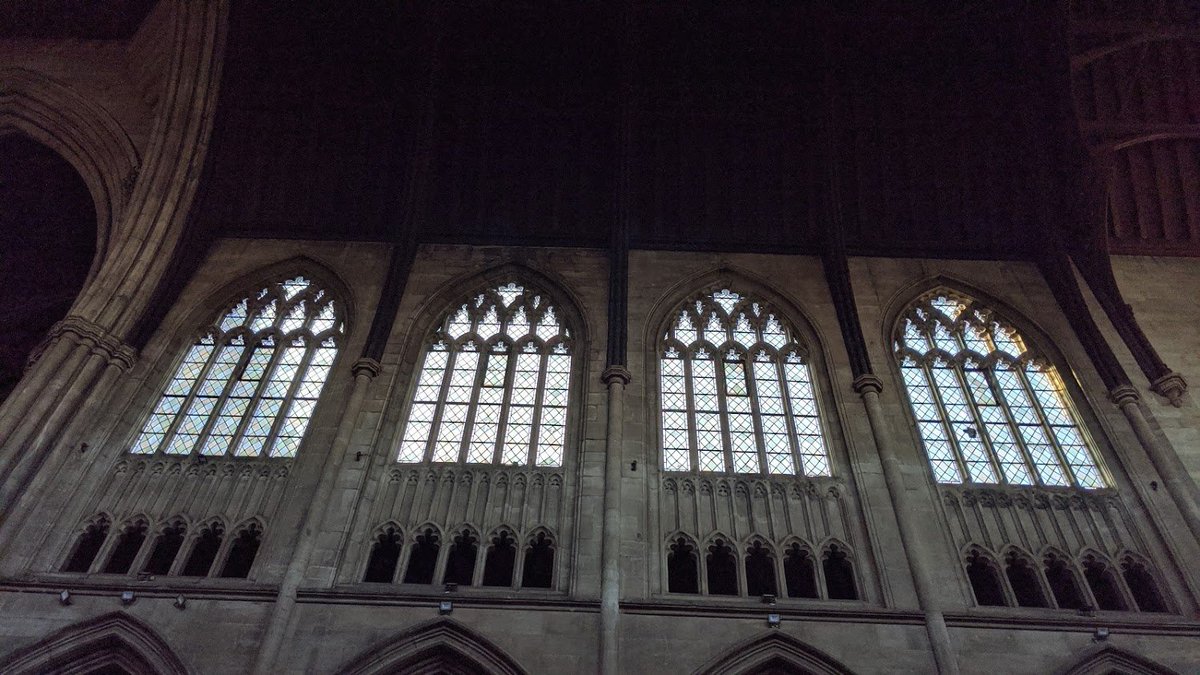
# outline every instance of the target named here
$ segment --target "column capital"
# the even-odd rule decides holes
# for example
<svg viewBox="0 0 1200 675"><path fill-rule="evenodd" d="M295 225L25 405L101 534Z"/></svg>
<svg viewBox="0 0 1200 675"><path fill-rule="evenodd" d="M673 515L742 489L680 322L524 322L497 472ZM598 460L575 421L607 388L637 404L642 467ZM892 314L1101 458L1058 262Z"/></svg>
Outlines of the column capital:
<svg viewBox="0 0 1200 675"><path fill-rule="evenodd" d="M1173 406L1178 408L1182 406L1182 396L1187 391L1188 387L1186 380L1177 372L1170 372L1151 381L1151 390L1160 395L1166 397Z"/></svg>
<svg viewBox="0 0 1200 675"><path fill-rule="evenodd" d="M882 391L883 387L882 381L876 376L870 373L865 373L853 379L852 386L855 392L861 395L869 392L878 394Z"/></svg>
<svg viewBox="0 0 1200 675"><path fill-rule="evenodd" d="M1140 399L1138 392L1132 385L1126 384L1122 384L1110 390L1109 395L1110 400L1119 407L1123 408L1127 404L1132 403L1136 404Z"/></svg>
<svg viewBox="0 0 1200 675"><path fill-rule="evenodd" d="M381 370L381 364L376 360L368 357L364 357L355 361L351 366L351 370L355 377L364 375L372 379L378 375Z"/></svg>
<svg viewBox="0 0 1200 675"><path fill-rule="evenodd" d="M631 373L626 367L619 365L613 365L606 368L601 375L601 381L606 385L611 386L614 380L619 380L623 386L628 385L631 380Z"/></svg>

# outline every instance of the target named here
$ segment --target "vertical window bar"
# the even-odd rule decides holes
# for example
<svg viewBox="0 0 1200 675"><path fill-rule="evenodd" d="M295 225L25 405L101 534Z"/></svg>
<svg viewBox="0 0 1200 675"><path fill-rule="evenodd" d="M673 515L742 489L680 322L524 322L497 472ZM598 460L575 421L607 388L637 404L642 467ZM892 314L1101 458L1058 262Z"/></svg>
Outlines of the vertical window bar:
<svg viewBox="0 0 1200 675"><path fill-rule="evenodd" d="M164 451L168 454L182 455L191 453L197 449L200 437L206 426L209 419L245 350L244 340L239 335L221 346L195 392L185 414L180 418L172 431L173 435Z"/></svg>
<svg viewBox="0 0 1200 675"><path fill-rule="evenodd" d="M939 483L962 483L965 469L957 450L951 443L943 411L934 393L927 369L909 357L905 359L901 369L906 391L916 418L918 429L936 479Z"/></svg>
<svg viewBox="0 0 1200 675"><path fill-rule="evenodd" d="M497 447L506 380L510 358L507 343L496 343L504 346L504 351L489 351L487 362L477 401L466 461L470 463L489 463L493 461Z"/></svg>
<svg viewBox="0 0 1200 675"><path fill-rule="evenodd" d="M782 366L788 394L788 402L791 412L791 419L803 474L810 476L831 476L831 470L823 435L809 366L794 353L787 356Z"/></svg>
<svg viewBox="0 0 1200 675"><path fill-rule="evenodd" d="M480 353L480 361L475 371L467 406L461 445L456 461L465 462L469 453L474 436L474 427L484 383L489 370L492 356L492 350L495 346L483 342ZM489 333L489 337L498 333L500 324L493 307L486 317L480 321L480 330Z"/></svg>
<svg viewBox="0 0 1200 675"><path fill-rule="evenodd" d="M531 445L538 381L541 369L542 355L536 352L523 351L517 356L506 426L506 430L500 464L514 466L527 464ZM525 350L534 344L526 343Z"/></svg>
<svg viewBox="0 0 1200 675"><path fill-rule="evenodd" d="M459 459L461 446L464 436L466 419L480 361L479 354L472 343L467 343L455 356L441 412L436 438L433 445L431 462L455 462Z"/></svg>
<svg viewBox="0 0 1200 675"><path fill-rule="evenodd" d="M722 412L715 362L712 356L701 348L691 360L691 384L694 396L697 444L697 465L700 471L710 471L725 472L730 466L727 462L722 430L724 419Z"/></svg>
<svg viewBox="0 0 1200 675"><path fill-rule="evenodd" d="M563 464L566 433L567 403L571 373L571 357L561 343L555 348L563 351L553 351L548 357L546 381L542 395L542 404L536 465L555 467Z"/></svg>
<svg viewBox="0 0 1200 675"><path fill-rule="evenodd" d="M337 346L332 340L327 340L314 349L306 370L293 393L291 401L276 434L270 453L274 457L294 457L309 423L336 356Z"/></svg>
<svg viewBox="0 0 1200 675"><path fill-rule="evenodd" d="M250 355L241 369L241 373L228 393L201 451L205 455L223 455L229 452L238 429L274 352L274 348L270 345L261 342L250 348Z"/></svg>
<svg viewBox="0 0 1200 675"><path fill-rule="evenodd" d="M1018 371L1005 362L997 362L993 371L1010 413L1020 433L1020 439L1031 458L1042 484L1053 486L1066 486L1071 484L1055 449L1050 443L1041 419L1036 410L1025 384Z"/></svg>
<svg viewBox="0 0 1200 675"><path fill-rule="evenodd" d="M725 357L723 363L730 446L733 470L737 473L760 473L757 444L749 395L744 355L733 351Z"/></svg>
<svg viewBox="0 0 1200 675"><path fill-rule="evenodd" d="M398 456L399 462L420 462L425 456L431 440L438 405L447 373L450 353L444 343L436 343L426 350L425 358L415 390Z"/></svg>
<svg viewBox="0 0 1200 675"><path fill-rule="evenodd" d="M764 352L753 362L753 372L759 412L767 473L790 475L795 473L795 469L786 412L779 380L779 367L776 362L779 357L771 358Z"/></svg>
<svg viewBox="0 0 1200 675"><path fill-rule="evenodd" d="M212 335L204 335L189 350L177 368L175 373L152 413L145 423L141 432L131 447L131 452L139 454L147 454L155 452L162 444L183 407L198 386L202 375L215 349L214 341Z"/></svg>
<svg viewBox="0 0 1200 675"><path fill-rule="evenodd" d="M689 422L689 411L694 410L694 406L689 406L686 382L685 361L674 348L668 348L660 359L660 415L663 457L663 470L668 471L686 471L691 468L690 455L690 432L693 427Z"/></svg>
<svg viewBox="0 0 1200 675"><path fill-rule="evenodd" d="M978 483L999 483L999 478L991 462L991 458L978 433L972 438L969 430L977 424L964 391L957 368L939 360L930 366L930 373L935 386L935 392L941 399L947 425L951 432L951 439L958 448L971 481Z"/></svg>
<svg viewBox="0 0 1200 675"><path fill-rule="evenodd" d="M1011 429L984 370L980 368L969 368L964 364L961 368L967 391L978 422L975 432L986 440L985 447L990 446L995 460L999 465L1003 476L1010 484L1031 485L1035 483L1025 461L1024 454L1015 441L1015 429Z"/></svg>
<svg viewBox="0 0 1200 675"><path fill-rule="evenodd" d="M1057 383L1057 373L1041 370L1031 363L1026 366L1022 376L1033 395L1039 413L1063 464L1072 475L1076 484L1086 488L1097 488L1106 486L1072 413L1066 405L1061 388Z"/></svg>
<svg viewBox="0 0 1200 675"><path fill-rule="evenodd" d="M259 456L264 452L276 419L280 413L288 392L298 375L307 352L307 345L301 339L277 350L278 357L270 370L270 374L260 386L253 412L244 425L235 448L235 455L246 457Z"/></svg>

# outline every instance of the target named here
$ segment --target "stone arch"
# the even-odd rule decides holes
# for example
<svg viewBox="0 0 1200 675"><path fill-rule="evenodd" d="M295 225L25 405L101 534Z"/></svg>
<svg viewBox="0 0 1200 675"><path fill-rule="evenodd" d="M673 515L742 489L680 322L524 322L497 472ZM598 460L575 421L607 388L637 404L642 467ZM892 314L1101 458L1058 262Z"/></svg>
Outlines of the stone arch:
<svg viewBox="0 0 1200 675"><path fill-rule="evenodd" d="M370 648L337 671L342 675L380 675L396 673L438 673L504 675L523 675L526 671L508 654L478 633L455 621L447 619L436 619L405 630Z"/></svg>
<svg viewBox="0 0 1200 675"><path fill-rule="evenodd" d="M158 633L141 621L125 613L109 613L64 628L31 645L18 650L0 662L0 672L22 675L51 672L65 674L88 673L104 667L119 667L134 675L185 675L188 670Z"/></svg>
<svg viewBox="0 0 1200 675"><path fill-rule="evenodd" d="M695 671L695 675L748 675L766 668L815 675L851 675L853 671L823 652L779 631L775 630L733 645Z"/></svg>
<svg viewBox="0 0 1200 675"><path fill-rule="evenodd" d="M775 308L796 332L809 357L824 370L825 344L816 328L817 324L794 300L775 289L774 285L751 272L728 266L724 266L691 276L676 283L655 302L647 316L643 340L648 352L653 352L661 334L666 330L676 308L691 296L704 292L728 287L732 290L741 289L748 294L762 299Z"/></svg>
<svg viewBox="0 0 1200 675"><path fill-rule="evenodd" d="M524 280L536 286L537 290L548 295L551 303L559 312L560 319L574 334L574 341L578 346L575 351L582 354L589 342L591 328L577 295L563 280L518 262L510 261L480 270L457 276L445 282L413 312L410 330L406 339L406 351L414 355L419 354L423 343L430 333L452 309L455 303L475 292L504 281Z"/></svg>
<svg viewBox="0 0 1200 675"><path fill-rule="evenodd" d="M1056 671L1056 675L1108 675L1112 673L1128 673L1140 675L1178 675L1175 671L1141 656L1108 644L1101 644L1089 647L1073 659L1071 664Z"/></svg>
<svg viewBox="0 0 1200 675"><path fill-rule="evenodd" d="M89 281L93 278L106 254L140 166L140 156L125 130L109 111L63 84L43 74L20 67L0 67L0 134L19 132L52 149L69 162L84 180L95 202L97 233L96 253L88 277Z"/></svg>

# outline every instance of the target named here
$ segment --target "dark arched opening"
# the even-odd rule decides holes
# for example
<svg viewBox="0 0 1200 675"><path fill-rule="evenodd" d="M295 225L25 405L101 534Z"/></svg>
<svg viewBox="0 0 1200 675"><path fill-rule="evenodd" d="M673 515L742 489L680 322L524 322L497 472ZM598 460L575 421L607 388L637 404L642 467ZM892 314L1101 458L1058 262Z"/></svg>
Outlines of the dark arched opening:
<svg viewBox="0 0 1200 675"><path fill-rule="evenodd" d="M799 544L793 543L787 551L784 562L784 570L787 587L788 597L799 598L819 598L819 593L815 574L816 570L813 557L809 551L801 548Z"/></svg>
<svg viewBox="0 0 1200 675"><path fill-rule="evenodd" d="M1030 564L1028 560L1012 551L1007 558L1006 573L1019 606L1024 607L1048 607L1048 603L1040 585L1036 569Z"/></svg>
<svg viewBox="0 0 1200 675"><path fill-rule="evenodd" d="M707 578L709 594L718 595L738 595L737 560L732 550L723 539L717 539L709 548L709 552L707 556Z"/></svg>
<svg viewBox="0 0 1200 675"><path fill-rule="evenodd" d="M516 557L516 547L513 538L509 532L501 530L492 539L492 544L488 549L485 564L482 585L487 586L512 586Z"/></svg>
<svg viewBox="0 0 1200 675"><path fill-rule="evenodd" d="M1080 591L1075 575L1067 561L1053 554L1048 554L1045 559L1045 572L1047 580L1059 608L1064 609L1084 609L1086 604Z"/></svg>
<svg viewBox="0 0 1200 675"><path fill-rule="evenodd" d="M760 542L756 541L747 550L745 559L747 586L747 592L749 596L772 595L777 595L777 587L774 561L769 550Z"/></svg>
<svg viewBox="0 0 1200 675"><path fill-rule="evenodd" d="M978 551L972 551L966 558L966 570L977 604L983 606L1003 606L1007 604L1004 595L1002 583L998 572L992 562Z"/></svg>
<svg viewBox="0 0 1200 675"><path fill-rule="evenodd" d="M453 583L463 586L470 586L473 582L473 577L478 550L478 541L474 534L468 529L463 529L458 535L454 536L447 559L444 581L446 583Z"/></svg>
<svg viewBox="0 0 1200 675"><path fill-rule="evenodd" d="M554 551L553 540L543 532L539 532L536 536L532 538L526 551L522 579L522 587L529 588L551 588L553 580L554 562Z"/></svg>
<svg viewBox="0 0 1200 675"><path fill-rule="evenodd" d="M196 538L181 575L199 577L207 576L221 546L224 530L218 522L204 527Z"/></svg>
<svg viewBox="0 0 1200 675"><path fill-rule="evenodd" d="M438 534L431 528L426 528L423 533L415 537L415 541L404 577L404 583L428 584L433 582L437 559L440 546Z"/></svg>
<svg viewBox="0 0 1200 675"><path fill-rule="evenodd" d="M828 598L835 599L853 600L858 599L857 591L852 564L845 551L841 550L839 546L831 544L825 555L823 563L823 569L825 576Z"/></svg>
<svg viewBox="0 0 1200 675"><path fill-rule="evenodd" d="M670 545L670 551L668 555L668 592L675 593L699 593L698 562L695 549L685 537L680 537Z"/></svg>
<svg viewBox="0 0 1200 675"><path fill-rule="evenodd" d="M400 532L394 527L388 527L378 535L378 539L373 545L364 578L364 582L391 583L394 579L402 548L402 540Z"/></svg>
<svg viewBox="0 0 1200 675"><path fill-rule="evenodd" d="M0 307L4 308L4 321L0 322L0 402L16 387L29 356L56 321L63 319L87 278L96 251L97 235L96 208L92 196L83 180L68 162L52 150L21 134L0 134Z"/></svg>

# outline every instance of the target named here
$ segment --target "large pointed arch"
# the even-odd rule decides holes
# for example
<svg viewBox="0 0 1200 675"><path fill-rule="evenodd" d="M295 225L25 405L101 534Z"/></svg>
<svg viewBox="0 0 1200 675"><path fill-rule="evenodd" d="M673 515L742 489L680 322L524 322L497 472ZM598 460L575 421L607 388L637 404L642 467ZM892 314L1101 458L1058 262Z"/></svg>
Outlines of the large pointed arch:
<svg viewBox="0 0 1200 675"><path fill-rule="evenodd" d="M457 622L447 619L437 619L405 630L370 648L337 671L342 675L381 675L397 673L416 674L450 673L454 675L523 675L526 671L508 654L478 633Z"/></svg>
<svg viewBox="0 0 1200 675"><path fill-rule="evenodd" d="M102 668L118 667L133 675L185 675L189 671L164 640L146 624L128 614L110 613L69 626L17 651L0 661L0 672L16 675L30 675L51 672L66 675L89 673Z"/></svg>
<svg viewBox="0 0 1200 675"><path fill-rule="evenodd" d="M828 655L784 633L775 630L731 646L695 671L695 675L749 675L769 668L773 672L792 672L810 675L852 675L853 671Z"/></svg>
<svg viewBox="0 0 1200 675"><path fill-rule="evenodd" d="M1013 310L979 292L939 277L900 304L895 298L888 313L887 336L933 476L937 483L965 483L1066 486L1090 489L1107 488L1112 482L1099 461L1098 448L1075 404L1075 388L1049 340Z"/></svg>
<svg viewBox="0 0 1200 675"><path fill-rule="evenodd" d="M1056 675L1108 675L1113 673L1145 675L1178 675L1175 671L1146 658L1108 644L1092 645L1073 659L1070 665L1056 671Z"/></svg>

